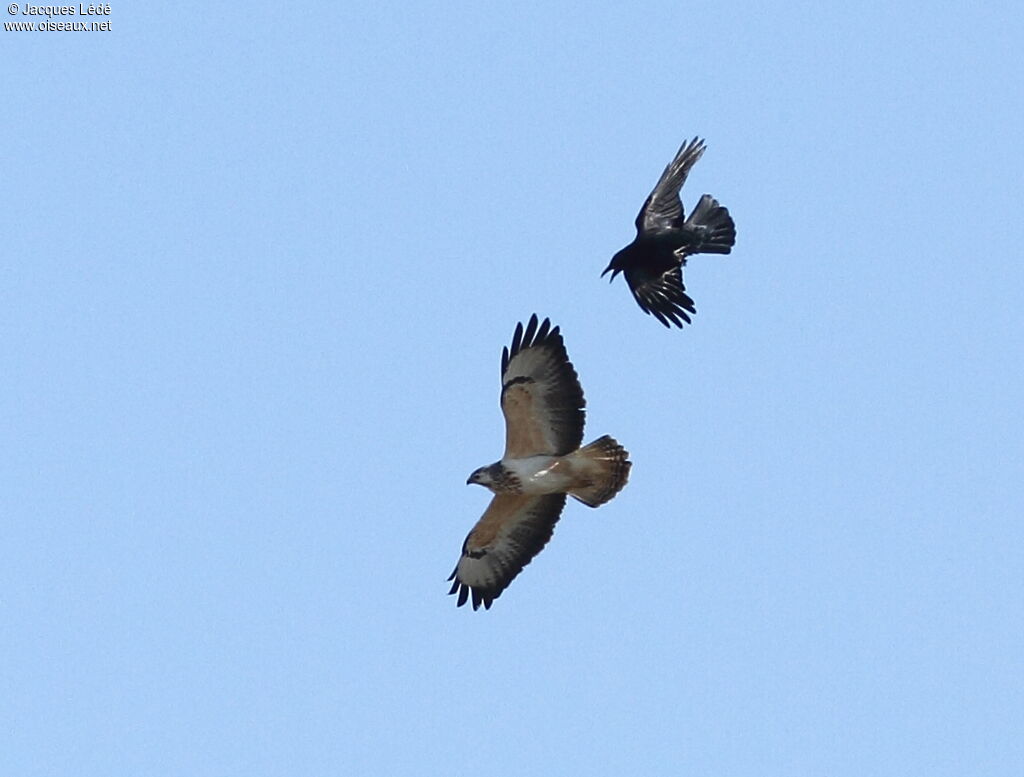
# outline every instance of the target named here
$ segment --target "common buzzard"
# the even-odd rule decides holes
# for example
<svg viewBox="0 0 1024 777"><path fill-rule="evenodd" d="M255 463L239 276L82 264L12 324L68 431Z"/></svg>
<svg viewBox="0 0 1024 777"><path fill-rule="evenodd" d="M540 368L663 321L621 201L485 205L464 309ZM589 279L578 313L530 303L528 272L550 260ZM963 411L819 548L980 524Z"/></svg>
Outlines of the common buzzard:
<svg viewBox="0 0 1024 777"><path fill-rule="evenodd" d="M460 560L449 579L454 581L449 594L458 594L458 607L471 598L474 611L482 604L486 610L550 539L568 495L593 508L611 500L625 486L631 466L627 451L608 435L582 447L585 399L576 373L569 360L558 327L551 328L548 318L538 325L537 315L532 316L525 329L518 323L510 348L503 349L501 403L506 425L506 452L498 462L475 470L466 482L483 485L495 494L489 506L465 539Z"/></svg>

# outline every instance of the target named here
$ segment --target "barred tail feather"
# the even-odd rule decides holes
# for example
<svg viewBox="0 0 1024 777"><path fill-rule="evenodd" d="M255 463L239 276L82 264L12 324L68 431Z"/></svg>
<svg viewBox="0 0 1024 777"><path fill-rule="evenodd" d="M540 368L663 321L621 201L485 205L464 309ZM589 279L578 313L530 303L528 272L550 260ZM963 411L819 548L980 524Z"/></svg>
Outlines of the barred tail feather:
<svg viewBox="0 0 1024 777"><path fill-rule="evenodd" d="M686 220L685 227L696 235L698 239L695 245L688 246L686 250L687 254L700 253L708 253L729 254L735 243L736 236L735 225L726 207L722 206L711 195L705 194L701 198L694 210Z"/></svg>
<svg viewBox="0 0 1024 777"><path fill-rule="evenodd" d="M596 507L611 500L626 484L631 466L628 452L612 437L605 435L582 448L573 454L576 467L585 480L584 484L567 492L573 497L591 507Z"/></svg>

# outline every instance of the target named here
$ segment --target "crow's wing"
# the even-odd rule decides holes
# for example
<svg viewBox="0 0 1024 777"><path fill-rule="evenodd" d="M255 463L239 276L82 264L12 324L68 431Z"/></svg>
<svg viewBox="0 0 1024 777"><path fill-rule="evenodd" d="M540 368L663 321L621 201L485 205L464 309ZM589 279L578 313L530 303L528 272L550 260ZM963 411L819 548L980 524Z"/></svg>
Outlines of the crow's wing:
<svg viewBox="0 0 1024 777"><path fill-rule="evenodd" d="M640 210L635 222L638 234L655 234L673 231L682 227L684 222L684 213L679 193L692 166L699 160L705 149L704 141L696 137L681 146L671 163L666 167L658 182Z"/></svg>
<svg viewBox="0 0 1024 777"><path fill-rule="evenodd" d="M681 329L684 323L692 323L689 314L696 314L694 303L686 292L682 279L682 266L675 266L657 275L646 274L638 270L626 270L624 274L636 301L645 313L652 314L669 329L673 324Z"/></svg>

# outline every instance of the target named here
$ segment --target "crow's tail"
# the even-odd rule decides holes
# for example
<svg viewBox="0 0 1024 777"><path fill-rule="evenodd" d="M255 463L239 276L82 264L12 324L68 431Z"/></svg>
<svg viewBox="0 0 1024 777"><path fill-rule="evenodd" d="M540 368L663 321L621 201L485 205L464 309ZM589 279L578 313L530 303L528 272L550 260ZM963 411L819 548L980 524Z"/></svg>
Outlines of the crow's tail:
<svg viewBox="0 0 1024 777"><path fill-rule="evenodd" d="M684 249L686 254L703 253L729 254L735 242L736 234L734 223L726 207L722 206L711 195L705 194L685 222L684 228L693 234L693 242Z"/></svg>

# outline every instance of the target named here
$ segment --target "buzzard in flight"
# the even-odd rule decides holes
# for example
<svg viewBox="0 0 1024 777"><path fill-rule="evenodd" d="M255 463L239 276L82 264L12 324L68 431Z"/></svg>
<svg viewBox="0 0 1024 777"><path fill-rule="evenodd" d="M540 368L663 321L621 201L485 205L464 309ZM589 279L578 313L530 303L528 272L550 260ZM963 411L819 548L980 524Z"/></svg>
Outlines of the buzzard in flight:
<svg viewBox="0 0 1024 777"><path fill-rule="evenodd" d="M679 193L691 168L705 151L704 141L695 138L681 146L674 159L666 168L636 218L637 235L631 244L616 253L602 275L612 271L611 281L621 271L641 310L654 316L667 327L673 324L681 328L696 311L693 301L686 293L682 278L682 269L689 255L700 253L729 254L735 242L735 226L728 210L707 193L702 196L693 212L685 219Z"/></svg>
<svg viewBox="0 0 1024 777"><path fill-rule="evenodd" d="M631 465L627 451L608 435L582 447L585 399L575 370L569 360L558 327L551 328L548 318L539 324L534 314L525 329L518 323L510 348L503 349L501 403L506 425L506 443L503 457L498 462L475 470L466 482L483 485L494 493L491 503L464 541L461 556L449 580L454 581L449 594L458 594L458 607L471 598L474 611L482 604L486 610L550 539L569 494L591 508L611 500L626 484Z"/></svg>

